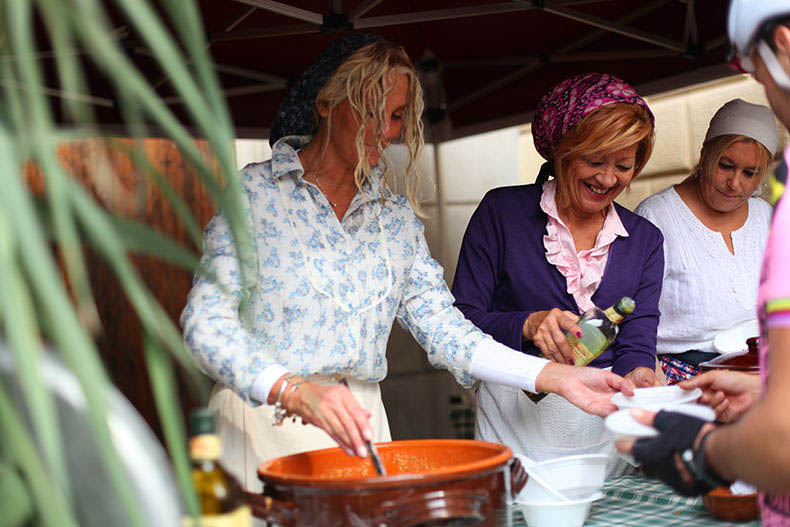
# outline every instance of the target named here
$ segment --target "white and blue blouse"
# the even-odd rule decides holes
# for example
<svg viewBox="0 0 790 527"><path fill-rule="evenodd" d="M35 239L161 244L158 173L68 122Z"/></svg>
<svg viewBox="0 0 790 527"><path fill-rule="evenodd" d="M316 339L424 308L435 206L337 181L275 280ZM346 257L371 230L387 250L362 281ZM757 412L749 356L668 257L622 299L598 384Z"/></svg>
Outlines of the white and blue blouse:
<svg viewBox="0 0 790 527"><path fill-rule="evenodd" d="M471 356L480 343L490 348L494 342L469 322L455 307L443 277L442 267L430 256L422 225L405 198L391 193L383 183L381 173L374 170L354 197L341 222L318 187L305 180L297 152L310 138L293 136L281 139L273 147L272 160L248 165L240 172L247 197L257 263L257 280L243 286L235 246L228 222L219 211L205 228L202 264L208 272L197 273L181 318L186 343L205 372L215 380L230 387L253 406L259 403L250 390L256 378L269 368L300 374L344 374L369 382L381 381L387 374L386 345L394 318L424 347L431 365L449 370L464 387L472 386ZM243 298L249 298L244 316L239 313Z"/></svg>

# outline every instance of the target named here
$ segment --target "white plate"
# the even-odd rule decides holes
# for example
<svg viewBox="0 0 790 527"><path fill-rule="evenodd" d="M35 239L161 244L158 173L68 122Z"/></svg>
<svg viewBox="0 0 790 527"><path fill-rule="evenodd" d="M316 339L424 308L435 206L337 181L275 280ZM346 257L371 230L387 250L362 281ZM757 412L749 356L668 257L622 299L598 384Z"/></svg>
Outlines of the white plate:
<svg viewBox="0 0 790 527"><path fill-rule="evenodd" d="M643 424L637 421L631 414L630 409L623 409L610 414L605 420L605 427L614 434L618 440L629 439L636 439L658 435L658 431L654 428ZM666 409L670 411L684 414L702 419L709 422L715 420L715 412L710 407L699 404L682 404Z"/></svg>
<svg viewBox="0 0 790 527"><path fill-rule="evenodd" d="M702 394L702 390L698 388L688 391L683 389L675 385L670 386L660 386L644 388L635 388L633 397L628 397L622 393L618 393L613 396L611 402L619 408L640 408L655 409L664 408L681 404L695 402Z"/></svg>
<svg viewBox="0 0 790 527"><path fill-rule="evenodd" d="M617 440L636 439L655 436L659 433L654 428L638 422L631 414L629 409L623 409L615 412L606 417L605 421L605 425L608 430L615 434Z"/></svg>
<svg viewBox="0 0 790 527"><path fill-rule="evenodd" d="M714 337L713 344L714 349L720 354L731 353L739 351L747 351L748 347L746 343L746 339L759 336L759 326L757 320L750 320L736 325L719 333Z"/></svg>

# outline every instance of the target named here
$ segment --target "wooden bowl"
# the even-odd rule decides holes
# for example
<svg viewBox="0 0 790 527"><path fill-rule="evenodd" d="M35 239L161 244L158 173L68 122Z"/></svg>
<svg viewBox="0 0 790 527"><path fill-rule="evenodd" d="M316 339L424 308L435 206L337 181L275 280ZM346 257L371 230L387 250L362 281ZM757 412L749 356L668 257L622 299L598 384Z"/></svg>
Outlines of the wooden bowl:
<svg viewBox="0 0 790 527"><path fill-rule="evenodd" d="M758 493L738 495L732 494L728 487L718 487L702 497L703 503L714 516L726 521L744 522L753 520L759 518Z"/></svg>

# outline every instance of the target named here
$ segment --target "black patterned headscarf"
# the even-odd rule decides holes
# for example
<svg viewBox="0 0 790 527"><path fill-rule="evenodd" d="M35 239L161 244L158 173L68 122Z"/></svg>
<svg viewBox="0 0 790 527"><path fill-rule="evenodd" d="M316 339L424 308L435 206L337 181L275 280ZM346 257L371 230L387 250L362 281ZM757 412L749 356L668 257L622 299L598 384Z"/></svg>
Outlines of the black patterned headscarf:
<svg viewBox="0 0 790 527"><path fill-rule="evenodd" d="M271 146L280 138L291 135L311 135L314 131L314 106L318 94L339 66L356 51L369 44L376 42L384 42L383 38L377 35L361 33L350 33L337 40L322 52L297 81L279 107L271 126L269 141Z"/></svg>

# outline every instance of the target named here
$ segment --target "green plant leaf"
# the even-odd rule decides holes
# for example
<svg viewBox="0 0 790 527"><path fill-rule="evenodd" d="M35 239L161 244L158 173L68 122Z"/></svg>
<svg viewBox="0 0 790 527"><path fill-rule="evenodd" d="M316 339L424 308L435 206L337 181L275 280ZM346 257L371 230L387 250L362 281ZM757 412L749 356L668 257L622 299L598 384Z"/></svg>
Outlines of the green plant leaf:
<svg viewBox="0 0 790 527"><path fill-rule="evenodd" d="M0 517L0 527L17 527L29 523L32 518L33 512L33 507L30 495L24 483L15 469L0 461L0 509L3 513Z"/></svg>
<svg viewBox="0 0 790 527"><path fill-rule="evenodd" d="M38 333L35 310L27 283L17 264L14 237L5 212L0 209L0 289L3 293L0 299L0 310L3 316L6 337L14 358L16 375L20 384L24 389L24 395L31 422L44 455L45 463L52 477L62 489L64 493L69 494L69 483L64 455L61 448L62 440L58 427L50 425L58 420L54 401L39 379L40 366L39 362L42 346Z"/></svg>
<svg viewBox="0 0 790 527"><path fill-rule="evenodd" d="M98 323L82 249L87 241L111 266L142 324L146 337L144 350L160 418L177 474L192 512L197 511L189 478L182 419L177 409L172 358L184 368L200 400L206 401L209 385L185 349L181 334L140 278L129 257L132 252L149 255L195 270L200 268L195 252L143 223L111 215L72 180L60 164L57 149L66 140L98 137L91 104L78 95L90 95L83 67L92 60L116 91L115 110L125 118L130 137L143 139L150 128L171 138L229 221L236 242L244 283L255 281L256 257L249 232L247 203L234 164L232 124L208 50L195 0L162 0L168 20L159 15L163 12L146 0L116 0L111 20L106 1L15 0L0 4L0 52L12 59L0 61L0 188L0 284L5 298L0 299L0 337L10 343L31 424L29 429L18 415L0 381L0 453L27 485L36 515L43 525L76 524L70 505L51 397L35 376L43 337L47 339L77 377L85 394L89 421L100 458L132 525L141 525L140 510L108 433L106 392L110 384L88 329ZM197 145L187 125L179 120L130 59L127 35L141 35L146 51L160 64L165 81L172 85L196 128L207 142L207 151ZM126 151L144 176L156 185L180 219L195 247L200 243L201 230L186 201L134 145ZM35 161L45 177L46 198L34 200L22 176L24 162ZM66 130L57 127L50 112L52 87L62 96L58 102L74 126ZM47 36L58 76L44 76L37 46ZM56 247L66 273L65 282L51 248ZM117 173L101 174L110 182L117 180Z"/></svg>
<svg viewBox="0 0 790 527"><path fill-rule="evenodd" d="M90 421L94 431L99 453L106 465L109 476L118 492L132 525L141 525L139 510L135 506L130 484L111 441L107 424L107 404L104 396L109 382L93 345L80 323L70 301L41 228L32 199L13 166L7 170L3 168L3 162L14 158L10 139L5 130L0 129L0 185L5 189L0 195L0 202L9 216L14 218L17 236L26 242L18 245L22 264L26 270L26 277L30 284L38 305L42 308L50 332L47 336L53 341L71 369L78 377L85 393Z"/></svg>
<svg viewBox="0 0 790 527"><path fill-rule="evenodd" d="M167 353L156 340L146 333L143 344L147 366L156 404L161 420L166 441L170 454L174 461L177 477L181 485L183 497L189 513L194 516L199 514L200 508L196 491L191 475L190 463L186 447L186 433L177 402L178 398L174 388L177 384L170 358Z"/></svg>
<svg viewBox="0 0 790 527"><path fill-rule="evenodd" d="M43 525L50 526L77 525L67 500L62 491L48 475L35 449L35 444L22 421L4 387L0 383L0 421L3 425L0 429L0 438L10 453L10 457L27 482L33 501L36 505L36 512L39 516Z"/></svg>
<svg viewBox="0 0 790 527"><path fill-rule="evenodd" d="M144 328L163 342L185 369L194 388L201 400L207 400L208 386L206 379L197 369L193 359L186 351L181 335L145 286L127 257L126 250L116 235L105 213L76 186L72 186L70 194L74 202L74 208L78 213L83 228L97 250L102 254L117 276L130 302L135 309Z"/></svg>
<svg viewBox="0 0 790 527"><path fill-rule="evenodd" d="M113 147L129 155L140 169L139 172L154 182L182 222L188 235L189 235L197 247L200 247L202 239L202 232L196 220L189 207L169 182L164 178L160 172L153 167L140 148L130 148L115 141L109 140L108 144Z"/></svg>
<svg viewBox="0 0 790 527"><path fill-rule="evenodd" d="M196 272L200 269L200 257L191 250L186 248L168 236L161 233L144 223L134 220L118 216L108 218L113 223L113 227L120 240L129 252L157 257L163 261L167 261Z"/></svg>

